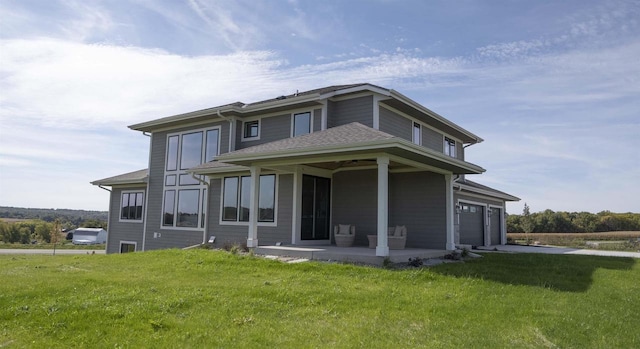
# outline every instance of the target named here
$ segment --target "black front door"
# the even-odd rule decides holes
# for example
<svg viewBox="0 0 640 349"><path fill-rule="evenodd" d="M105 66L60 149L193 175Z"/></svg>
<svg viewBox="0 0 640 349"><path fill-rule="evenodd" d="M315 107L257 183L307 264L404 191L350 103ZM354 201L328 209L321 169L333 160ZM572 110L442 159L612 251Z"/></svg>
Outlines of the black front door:
<svg viewBox="0 0 640 349"><path fill-rule="evenodd" d="M330 236L330 179L305 175L303 175L302 192L301 240L328 240Z"/></svg>

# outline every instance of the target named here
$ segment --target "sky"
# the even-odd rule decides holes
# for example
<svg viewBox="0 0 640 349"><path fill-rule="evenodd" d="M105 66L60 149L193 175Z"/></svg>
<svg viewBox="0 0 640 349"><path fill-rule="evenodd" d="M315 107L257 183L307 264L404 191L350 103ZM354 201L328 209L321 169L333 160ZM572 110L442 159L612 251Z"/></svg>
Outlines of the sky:
<svg viewBox="0 0 640 349"><path fill-rule="evenodd" d="M525 202L532 210L640 212L640 1L611 0L523 1L338 0L308 1L103 0L0 0L0 206L108 210L109 192L91 185L92 181L148 167L149 139L139 132L128 129L127 125L238 101L248 103L329 85L367 82L394 89L486 140L466 149L466 160L488 170L470 179L520 197L522 201L506 205L509 213L521 213Z"/></svg>

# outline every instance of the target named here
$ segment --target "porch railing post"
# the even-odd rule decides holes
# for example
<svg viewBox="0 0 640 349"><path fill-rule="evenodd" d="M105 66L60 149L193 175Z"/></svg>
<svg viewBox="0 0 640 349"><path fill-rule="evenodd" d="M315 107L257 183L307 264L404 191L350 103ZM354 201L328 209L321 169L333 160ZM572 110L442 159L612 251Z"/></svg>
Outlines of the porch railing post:
<svg viewBox="0 0 640 349"><path fill-rule="evenodd" d="M389 157L383 156L377 158L378 170L378 185L377 196L378 200L377 205L377 239L376 256L380 256L384 257L389 256L388 237L388 173Z"/></svg>
<svg viewBox="0 0 640 349"><path fill-rule="evenodd" d="M445 174L446 196L446 204L445 202L446 210L446 250L455 250L454 211L453 187L452 174Z"/></svg>
<svg viewBox="0 0 640 349"><path fill-rule="evenodd" d="M248 232L247 247L252 248L258 247L257 224L259 206L258 204L259 188L260 172L260 168L256 166L250 166L251 180L250 202L249 219L249 227Z"/></svg>

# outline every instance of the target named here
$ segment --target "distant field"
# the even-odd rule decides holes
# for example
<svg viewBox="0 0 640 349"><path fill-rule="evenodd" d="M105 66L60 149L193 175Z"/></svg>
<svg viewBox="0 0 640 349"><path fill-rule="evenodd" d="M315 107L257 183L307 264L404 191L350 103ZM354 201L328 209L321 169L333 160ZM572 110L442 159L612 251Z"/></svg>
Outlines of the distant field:
<svg viewBox="0 0 640 349"><path fill-rule="evenodd" d="M605 250L624 251L636 252L640 250L640 231L617 231L615 232L585 233L533 233L529 234L519 233L508 233L506 237L516 243L523 244L535 244L546 245L563 246L575 248L584 248Z"/></svg>

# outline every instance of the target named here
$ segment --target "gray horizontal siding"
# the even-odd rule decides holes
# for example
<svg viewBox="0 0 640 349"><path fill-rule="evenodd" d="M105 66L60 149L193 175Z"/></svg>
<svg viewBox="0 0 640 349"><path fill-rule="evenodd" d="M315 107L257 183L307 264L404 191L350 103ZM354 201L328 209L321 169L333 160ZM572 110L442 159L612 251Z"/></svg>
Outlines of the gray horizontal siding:
<svg viewBox="0 0 640 349"><path fill-rule="evenodd" d="M373 96L365 96L361 97L334 102L330 101L328 103L328 127L336 127L354 122L358 122L369 127L373 127Z"/></svg>
<svg viewBox="0 0 640 349"><path fill-rule="evenodd" d="M119 222L121 203L121 196L123 191L146 191L146 186L137 187L115 188L112 188L109 212L109 220L107 244L106 249L106 253L119 253L120 249L120 241L133 241L137 243L137 250L142 250L142 240L144 223L124 222ZM147 200L146 195L143 200Z"/></svg>
<svg viewBox="0 0 640 349"><path fill-rule="evenodd" d="M313 113L314 122L313 125L313 131L316 132L321 130L322 122L322 114L321 109L315 109Z"/></svg>
<svg viewBox="0 0 640 349"><path fill-rule="evenodd" d="M237 149L241 149L278 140L290 138L291 134L291 113L286 113L278 116L268 117L260 119L260 137L256 140L241 140L244 131L242 127L241 121L238 129L239 137L237 145Z"/></svg>
<svg viewBox="0 0 640 349"><path fill-rule="evenodd" d="M389 200L389 226L403 225L407 226L407 247L441 249L446 249L446 192L444 176L430 172L415 172L413 173L405 173L391 174L389 180L390 185Z"/></svg>
<svg viewBox="0 0 640 349"><path fill-rule="evenodd" d="M333 175L332 184L332 225L343 224L352 224L356 226L356 239L354 243L357 246L368 246L367 234L376 234L377 228L377 172L374 170L361 170L357 171L339 172Z"/></svg>
<svg viewBox="0 0 640 349"><path fill-rule="evenodd" d="M422 145L430 149L443 153L443 144L444 136L440 133L430 128L422 126Z"/></svg>
<svg viewBox="0 0 640 349"><path fill-rule="evenodd" d="M408 233L407 247L422 248L444 249L446 244L445 185L444 176L428 172L415 172L417 173L389 174L389 226L406 225ZM340 224L354 224L356 228L356 238L355 245L368 246L367 234L377 234L377 172L373 170L338 172L332 177L333 192L332 207L333 225Z"/></svg>
<svg viewBox="0 0 640 349"><path fill-rule="evenodd" d="M412 121L385 108L380 107L380 131L382 131L403 139L410 141L412 141Z"/></svg>
<svg viewBox="0 0 640 349"><path fill-rule="evenodd" d="M464 160L464 148L462 143L460 142L456 142L456 158L462 160Z"/></svg>
<svg viewBox="0 0 640 349"><path fill-rule="evenodd" d="M291 243L291 224L293 193L293 175L278 175L278 182L277 227L258 226L258 240L260 245L275 245L276 242ZM246 244L248 233L248 225L228 225L220 224L222 185L222 179L213 179L211 182L211 189L208 203L209 207L208 214L209 214L208 235L216 237L215 247L221 247L230 244Z"/></svg>

